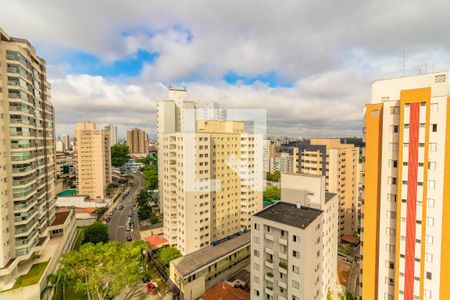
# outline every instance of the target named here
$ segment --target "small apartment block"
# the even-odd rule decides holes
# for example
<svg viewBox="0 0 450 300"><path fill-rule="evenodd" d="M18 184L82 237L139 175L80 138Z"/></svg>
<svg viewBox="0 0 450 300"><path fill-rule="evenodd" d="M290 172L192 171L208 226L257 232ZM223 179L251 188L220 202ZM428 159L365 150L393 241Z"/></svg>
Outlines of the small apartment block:
<svg viewBox="0 0 450 300"><path fill-rule="evenodd" d="M250 257L250 233L244 233L218 244L208 246L170 262L170 278L175 285L179 288L182 299L189 300L197 299L203 295L205 291L211 288L218 283L225 280L238 271L248 266Z"/></svg>

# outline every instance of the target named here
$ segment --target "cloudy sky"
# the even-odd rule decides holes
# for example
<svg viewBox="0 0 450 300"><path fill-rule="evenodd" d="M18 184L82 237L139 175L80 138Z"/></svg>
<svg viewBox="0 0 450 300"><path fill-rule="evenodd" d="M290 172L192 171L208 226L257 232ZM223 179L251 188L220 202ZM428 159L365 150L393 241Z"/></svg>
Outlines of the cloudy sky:
<svg viewBox="0 0 450 300"><path fill-rule="evenodd" d="M129 127L142 127L155 134L155 103L166 98L168 84L186 86L191 99L203 103L215 101L226 107L266 108L268 116L268 134L311 137L361 135L362 110L369 97L371 80L402 75L404 48L407 74L416 74L421 71L446 70L450 64L449 1L421 1L301 0L231 0L225 1L203 0L121 0L0 0L0 26L11 35L28 39L47 62L57 120L57 134L72 133L75 121L90 120L101 124L117 123L121 136Z"/></svg>

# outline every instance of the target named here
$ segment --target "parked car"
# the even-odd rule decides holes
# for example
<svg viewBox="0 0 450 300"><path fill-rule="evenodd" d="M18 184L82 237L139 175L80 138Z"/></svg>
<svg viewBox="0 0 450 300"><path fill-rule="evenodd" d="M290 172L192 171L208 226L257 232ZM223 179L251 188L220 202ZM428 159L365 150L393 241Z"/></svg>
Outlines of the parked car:
<svg viewBox="0 0 450 300"><path fill-rule="evenodd" d="M126 238L127 241L132 241L132 238L131 234L128 234Z"/></svg>
<svg viewBox="0 0 450 300"><path fill-rule="evenodd" d="M157 293L157 288L156 284L151 283L147 283L147 289L148 293L152 295L156 295Z"/></svg>

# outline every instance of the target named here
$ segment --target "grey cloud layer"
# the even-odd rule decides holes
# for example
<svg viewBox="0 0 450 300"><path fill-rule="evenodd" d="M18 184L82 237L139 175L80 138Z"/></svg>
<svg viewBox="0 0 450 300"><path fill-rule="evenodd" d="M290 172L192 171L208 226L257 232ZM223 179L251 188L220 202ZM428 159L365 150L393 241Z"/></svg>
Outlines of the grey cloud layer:
<svg viewBox="0 0 450 300"><path fill-rule="evenodd" d="M447 69L449 64L450 35L446 32L450 26L449 1L380 1L339 0L335 1L296 1L292 0L212 1L208 0L188 1L171 0L161 1L109 1L105 0L51 1L2 0L0 4L0 25L13 35L22 36L41 46L52 71L53 91L60 133L66 131L75 121L89 119L100 123L114 121L127 127L132 126L155 127L155 102L164 98L166 92L161 82L181 81L185 78L203 78L187 84L193 98L203 101L216 101L226 106L264 107L268 109L269 129L273 134L282 133L297 135L339 135L360 134L362 108L368 97L372 80L382 77L398 76L402 71L402 50L406 48L406 73L414 73L428 64L428 69ZM63 52L71 50L93 53L108 63L135 53L138 48L160 53L154 64L146 64L138 77L122 79L65 74L71 62L62 62ZM220 80L229 70L248 76L275 71L282 81L294 83L291 88L270 88L260 83L232 86Z"/></svg>

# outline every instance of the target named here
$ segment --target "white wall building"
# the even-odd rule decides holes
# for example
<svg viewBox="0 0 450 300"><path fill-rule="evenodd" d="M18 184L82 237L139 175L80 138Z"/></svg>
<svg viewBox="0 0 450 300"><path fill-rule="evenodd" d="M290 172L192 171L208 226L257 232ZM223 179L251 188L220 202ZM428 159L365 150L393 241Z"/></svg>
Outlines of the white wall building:
<svg viewBox="0 0 450 300"><path fill-rule="evenodd" d="M282 175L281 181L282 191L281 201L254 215L252 219L251 280L251 299L326 299L328 289L334 289L337 278L338 210L338 197L334 194L325 192L325 178L321 176L291 175Z"/></svg>

